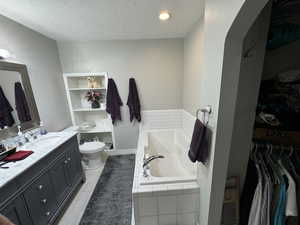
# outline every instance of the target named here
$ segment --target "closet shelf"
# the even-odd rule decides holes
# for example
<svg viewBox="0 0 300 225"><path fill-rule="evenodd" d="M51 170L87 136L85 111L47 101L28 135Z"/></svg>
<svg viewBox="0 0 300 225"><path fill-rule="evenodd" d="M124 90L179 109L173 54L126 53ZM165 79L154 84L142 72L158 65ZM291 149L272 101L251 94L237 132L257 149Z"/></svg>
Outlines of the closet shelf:
<svg viewBox="0 0 300 225"><path fill-rule="evenodd" d="M300 131L292 131L279 129L273 128L255 128L254 132L253 139L259 141L265 141L270 142L275 144L290 145L300 145Z"/></svg>

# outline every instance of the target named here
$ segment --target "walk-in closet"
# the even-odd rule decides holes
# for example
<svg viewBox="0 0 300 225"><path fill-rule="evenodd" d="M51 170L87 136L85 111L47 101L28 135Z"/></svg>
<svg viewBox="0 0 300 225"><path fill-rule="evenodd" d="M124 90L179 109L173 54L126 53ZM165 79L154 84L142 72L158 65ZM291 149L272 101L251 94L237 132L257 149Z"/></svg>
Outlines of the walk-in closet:
<svg viewBox="0 0 300 225"><path fill-rule="evenodd" d="M253 132L247 165L243 165L246 170L242 172L240 194L239 208L238 213L240 225L299 225L300 205L300 12L300 0L274 0L271 7L270 22L267 38L263 68L260 81L254 123L252 131Z"/></svg>

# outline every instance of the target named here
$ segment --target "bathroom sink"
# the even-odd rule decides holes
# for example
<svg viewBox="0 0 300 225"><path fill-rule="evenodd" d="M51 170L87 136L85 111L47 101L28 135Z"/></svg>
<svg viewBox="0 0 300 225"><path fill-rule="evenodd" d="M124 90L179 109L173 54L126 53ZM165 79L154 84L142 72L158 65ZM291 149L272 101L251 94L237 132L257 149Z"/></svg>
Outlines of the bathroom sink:
<svg viewBox="0 0 300 225"><path fill-rule="evenodd" d="M45 136L39 137L39 138L33 141L27 145L23 146L25 147L33 149L41 149L46 148L50 146L56 145L59 140L63 137L56 135L51 136L47 135Z"/></svg>

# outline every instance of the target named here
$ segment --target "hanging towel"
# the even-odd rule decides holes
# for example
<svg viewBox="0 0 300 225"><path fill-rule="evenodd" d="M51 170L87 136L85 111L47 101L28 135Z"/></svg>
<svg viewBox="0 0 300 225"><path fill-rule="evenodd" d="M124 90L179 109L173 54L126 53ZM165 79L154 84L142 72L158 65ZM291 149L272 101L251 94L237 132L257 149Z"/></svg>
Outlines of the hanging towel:
<svg viewBox="0 0 300 225"><path fill-rule="evenodd" d="M196 119L195 123L194 128L192 139L190 146L190 151L189 149L188 155L191 161L194 162L198 161L204 163L207 161L208 155L208 150L207 131L207 126L202 123L199 119Z"/></svg>
<svg viewBox="0 0 300 225"><path fill-rule="evenodd" d="M12 113L13 109L10 104L9 102L4 94L2 87L0 85L0 128L2 128L5 126L11 127L15 122L13 117L11 113Z"/></svg>
<svg viewBox="0 0 300 225"><path fill-rule="evenodd" d="M128 97L127 104L129 108L130 116L130 120L132 123L133 119L135 119L139 122L141 121L141 117L140 110L141 110L139 97L135 80L134 78L130 78L129 81L129 93Z"/></svg>
<svg viewBox="0 0 300 225"><path fill-rule="evenodd" d="M117 87L113 79L109 78L108 81L108 87L106 101L106 110L111 116L112 122L114 125L116 121L119 120L121 121L121 113L120 108L123 104L121 99L119 95Z"/></svg>
<svg viewBox="0 0 300 225"><path fill-rule="evenodd" d="M16 108L19 120L21 123L29 121L31 121L31 117L30 112L27 101L24 91L20 82L16 82L15 85L15 100Z"/></svg>

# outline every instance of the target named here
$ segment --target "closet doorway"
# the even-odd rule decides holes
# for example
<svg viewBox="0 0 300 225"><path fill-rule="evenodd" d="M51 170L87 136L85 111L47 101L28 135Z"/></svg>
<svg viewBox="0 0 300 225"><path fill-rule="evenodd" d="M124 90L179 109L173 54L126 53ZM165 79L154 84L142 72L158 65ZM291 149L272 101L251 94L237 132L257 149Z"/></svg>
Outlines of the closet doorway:
<svg viewBox="0 0 300 225"><path fill-rule="evenodd" d="M233 128L227 177L239 177L241 193L240 205L236 220L241 225L256 224L253 213L259 218L264 218L264 224L274 224L274 220L282 220L283 224L293 224L298 216L297 193L287 195L292 190L300 189L297 184L300 173L300 45L300 1L275 0L268 3L251 27L244 41L235 108ZM260 198L255 199L257 189L261 190ZM276 214L276 210L282 204L281 214ZM259 210L253 211L253 206L261 206ZM274 202L278 198L284 203ZM225 224L223 215L223 224Z"/></svg>

